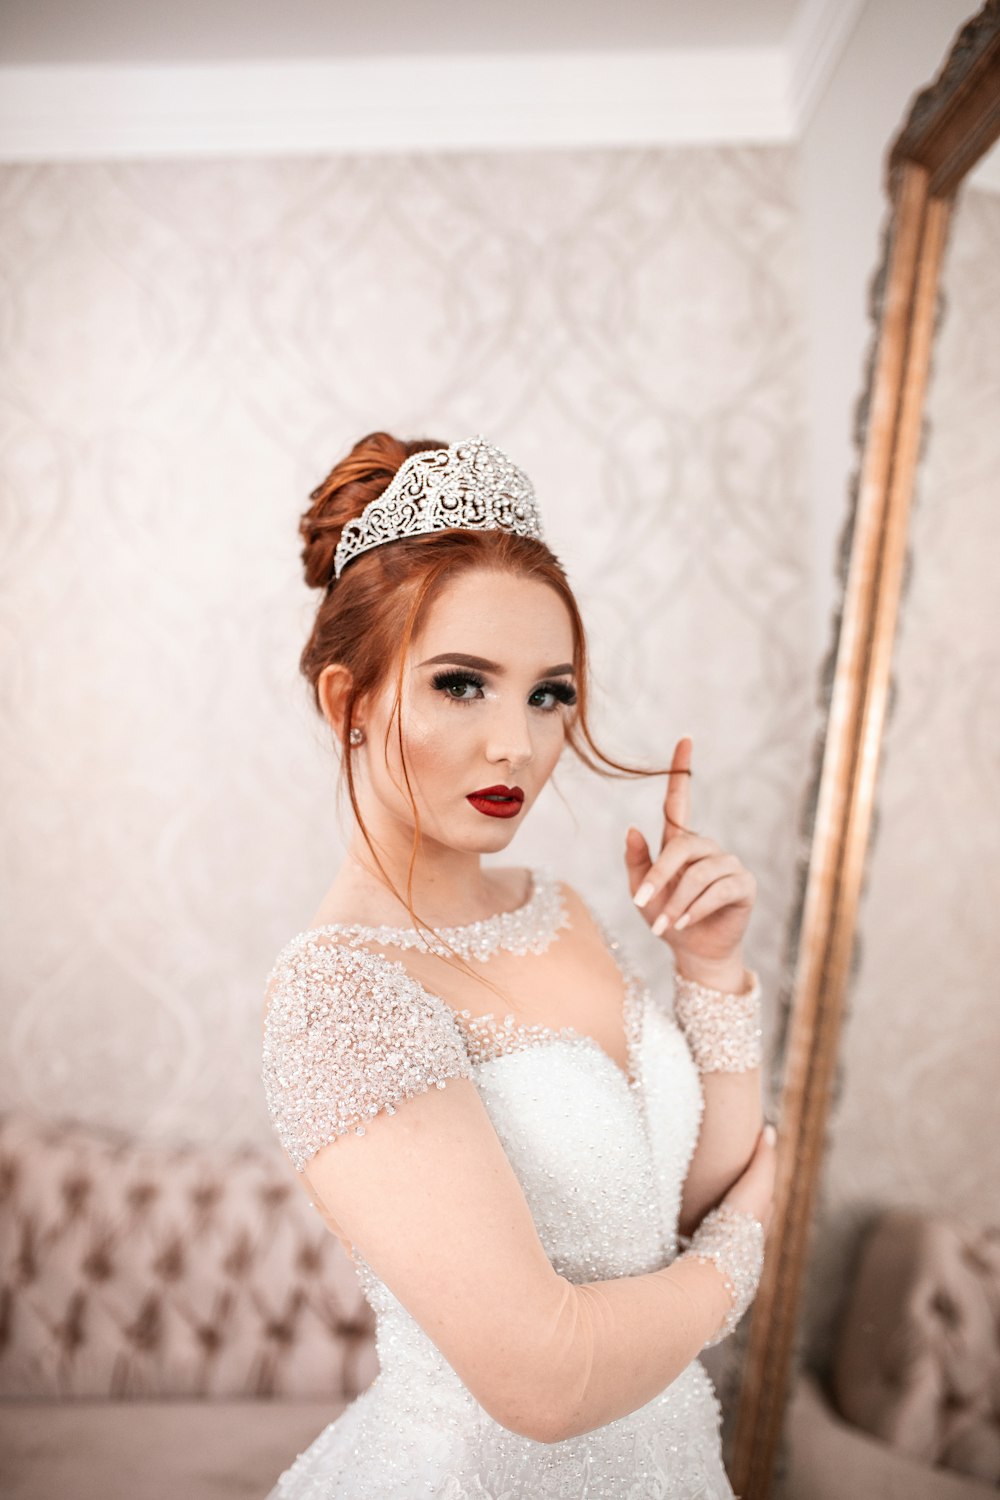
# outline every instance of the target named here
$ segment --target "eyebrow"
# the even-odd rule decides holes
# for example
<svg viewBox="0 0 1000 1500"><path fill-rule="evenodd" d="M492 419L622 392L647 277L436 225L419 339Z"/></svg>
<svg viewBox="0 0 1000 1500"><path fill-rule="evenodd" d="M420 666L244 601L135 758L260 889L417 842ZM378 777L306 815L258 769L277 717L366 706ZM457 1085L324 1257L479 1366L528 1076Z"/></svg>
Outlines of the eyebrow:
<svg viewBox="0 0 1000 1500"><path fill-rule="evenodd" d="M417 665L421 667L434 664L447 663L459 664L502 675L504 670L501 665L490 660L473 655L457 652L447 652L432 657ZM544 670L540 675L545 676L557 676L573 674L575 669L572 663L564 663Z"/></svg>

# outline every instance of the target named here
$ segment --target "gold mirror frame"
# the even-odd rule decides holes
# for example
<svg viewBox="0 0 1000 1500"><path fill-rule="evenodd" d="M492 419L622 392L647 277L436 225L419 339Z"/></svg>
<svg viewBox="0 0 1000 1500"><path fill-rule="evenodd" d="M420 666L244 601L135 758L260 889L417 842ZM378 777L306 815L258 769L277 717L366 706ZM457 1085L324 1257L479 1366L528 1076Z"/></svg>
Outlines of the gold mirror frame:
<svg viewBox="0 0 1000 1500"><path fill-rule="evenodd" d="M801 1298L837 1067L845 994L854 969L858 910L871 834L881 744L893 698L891 664L899 609L910 570L908 522L924 427L923 410L939 301L939 277L954 197L965 175L1000 135L1000 0L991 0L960 30L939 76L916 99L886 158L886 187L890 205L881 260L870 294L873 336L855 430L857 464L838 548L838 577L843 597L821 674L821 707L826 714L815 743L811 784L803 815L803 835L812 841L796 875L798 896L790 927L785 973L793 976L779 999L781 1026L773 1077L782 1073L776 1197L762 1278L752 1309L729 1467L732 1485L743 1500L767 1500L781 1446Z"/></svg>

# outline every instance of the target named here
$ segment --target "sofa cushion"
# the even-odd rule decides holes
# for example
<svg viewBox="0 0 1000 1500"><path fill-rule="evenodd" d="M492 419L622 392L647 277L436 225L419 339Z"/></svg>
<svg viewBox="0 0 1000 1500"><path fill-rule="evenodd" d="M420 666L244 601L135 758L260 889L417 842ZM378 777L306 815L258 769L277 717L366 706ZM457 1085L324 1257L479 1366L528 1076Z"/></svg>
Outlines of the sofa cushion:
<svg viewBox="0 0 1000 1500"><path fill-rule="evenodd" d="M863 1500L996 1500L996 1489L982 1481L917 1461L847 1422L833 1409L818 1378L805 1367L799 1372L790 1397L784 1427L781 1494L793 1500L844 1500L845 1496Z"/></svg>
<svg viewBox="0 0 1000 1500"><path fill-rule="evenodd" d="M341 1403L278 1400L210 1401L162 1400L128 1401L0 1402L0 1452L2 1456L4 1500L169 1500L262 1500L280 1475L342 1409Z"/></svg>
<svg viewBox="0 0 1000 1500"><path fill-rule="evenodd" d="M0 1115L0 1396L75 1397L291 1396L349 1400L367 1386L377 1371L373 1319L349 1257L316 1211L278 1148L138 1144L123 1136L69 1122L52 1124L19 1110Z"/></svg>
<svg viewBox="0 0 1000 1500"><path fill-rule="evenodd" d="M860 1427L914 1458L951 1468L995 1484L1000 1483L1000 1228L973 1229L901 1209L882 1213L863 1242L856 1275L836 1337L832 1365L832 1390L839 1412Z"/></svg>

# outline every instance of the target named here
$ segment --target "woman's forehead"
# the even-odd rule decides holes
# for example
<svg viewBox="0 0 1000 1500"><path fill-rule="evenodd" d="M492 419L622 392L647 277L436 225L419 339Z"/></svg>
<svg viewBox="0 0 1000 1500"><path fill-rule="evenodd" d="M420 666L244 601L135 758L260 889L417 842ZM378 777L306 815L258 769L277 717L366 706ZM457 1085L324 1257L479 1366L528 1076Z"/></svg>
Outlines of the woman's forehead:
<svg viewBox="0 0 1000 1500"><path fill-rule="evenodd" d="M544 655L547 661L568 660L572 655L573 633L569 611L555 590L541 580L481 569L468 571L451 580L432 602L413 644L414 661L442 651L457 650L497 661Z"/></svg>

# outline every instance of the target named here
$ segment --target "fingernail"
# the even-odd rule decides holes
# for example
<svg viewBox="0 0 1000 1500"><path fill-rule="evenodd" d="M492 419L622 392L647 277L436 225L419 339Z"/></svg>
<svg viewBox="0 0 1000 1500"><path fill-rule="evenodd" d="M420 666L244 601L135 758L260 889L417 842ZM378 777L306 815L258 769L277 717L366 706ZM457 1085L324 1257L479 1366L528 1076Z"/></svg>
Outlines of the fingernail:
<svg viewBox="0 0 1000 1500"><path fill-rule="evenodd" d="M654 936L659 936L670 925L670 917L666 912L662 912L653 923L651 927L651 931Z"/></svg>
<svg viewBox="0 0 1000 1500"><path fill-rule="evenodd" d="M655 889L654 885L648 881L644 881L637 890L634 897L634 903L640 908L644 906L653 894Z"/></svg>
<svg viewBox="0 0 1000 1500"><path fill-rule="evenodd" d="M763 1135L769 1145L773 1145L776 1140L776 1128L772 1123L768 1122L764 1127Z"/></svg>
<svg viewBox="0 0 1000 1500"><path fill-rule="evenodd" d="M690 920L690 914L685 913L674 923L674 930L676 931L680 930L688 924Z"/></svg>

